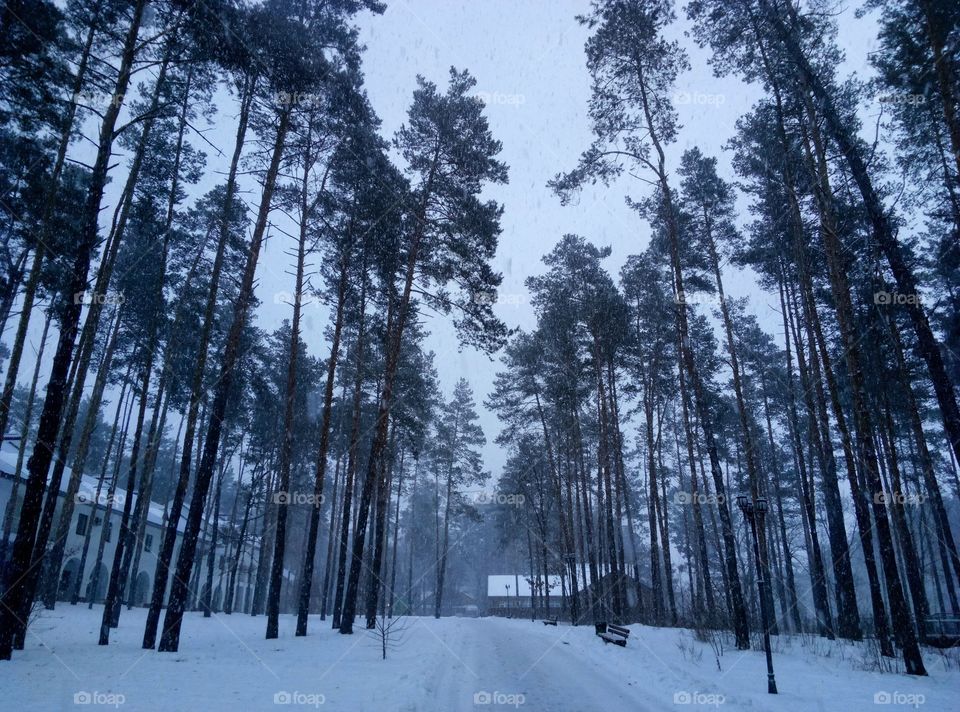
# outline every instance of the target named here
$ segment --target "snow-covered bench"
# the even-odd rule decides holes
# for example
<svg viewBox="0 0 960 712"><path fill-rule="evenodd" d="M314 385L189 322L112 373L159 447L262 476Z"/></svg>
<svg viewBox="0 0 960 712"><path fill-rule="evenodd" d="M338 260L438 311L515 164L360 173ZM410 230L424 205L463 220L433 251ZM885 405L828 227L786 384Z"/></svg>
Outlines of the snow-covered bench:
<svg viewBox="0 0 960 712"><path fill-rule="evenodd" d="M544 625L558 626L558 618L556 617L551 617L542 621Z"/></svg>
<svg viewBox="0 0 960 712"><path fill-rule="evenodd" d="M629 629L612 624L602 623L596 624L596 634L602 638L605 643L613 643L625 648L630 633Z"/></svg>

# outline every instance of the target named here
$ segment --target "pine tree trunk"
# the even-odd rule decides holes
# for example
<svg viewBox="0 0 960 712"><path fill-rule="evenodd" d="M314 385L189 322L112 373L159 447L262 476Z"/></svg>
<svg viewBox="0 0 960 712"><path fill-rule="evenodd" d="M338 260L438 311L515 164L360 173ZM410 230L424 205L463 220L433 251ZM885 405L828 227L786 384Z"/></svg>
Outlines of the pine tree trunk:
<svg viewBox="0 0 960 712"><path fill-rule="evenodd" d="M340 508L338 507L342 458L339 452L336 459L327 538L327 549L324 567L324 575L322 585L320 615L320 620L325 622L327 612L330 589L332 583L331 578L333 571L333 563L338 552L336 545L336 534L339 530L340 516ZM341 398L341 403L346 399Z"/></svg>
<svg viewBox="0 0 960 712"><path fill-rule="evenodd" d="M18 500L22 470L36 398L36 394L43 357L48 337L49 328L53 315L52 310L47 310L44 326L35 360L35 366L30 389L19 438L18 456L10 493L4 512L2 531L2 539L0 539L0 562L5 562L7 558L7 550L12 527L13 518Z"/></svg>
<svg viewBox="0 0 960 712"><path fill-rule="evenodd" d="M148 346L146 352L143 378L130 458L130 464L125 489L126 494L121 517L120 530L114 552L114 556L100 630L99 645L107 645L109 641L109 629L118 625L122 581L126 579L123 575L123 559L131 544L132 535L130 526L137 472L140 462L140 448L149 394L149 384L152 373L152 365L154 350ZM143 497L137 495L138 504L143 502Z"/></svg>
<svg viewBox="0 0 960 712"><path fill-rule="evenodd" d="M253 478L251 478L251 489L244 507L244 512L240 529L237 539L236 549L232 558L232 562L228 582L227 591L224 603L224 613L228 615L232 614L234 610L234 602L237 580L237 576L240 566L247 529L249 525L253 498ZM239 482L238 484L238 498L239 496Z"/></svg>
<svg viewBox="0 0 960 712"><path fill-rule="evenodd" d="M250 610L250 615L255 617L264 611L265 591L269 569L272 561L273 543L277 505L273 501L273 496L276 491L276 473L271 462L271 470L264 492L264 508L263 519L264 523L261 531L259 553L257 560L257 566L254 574L254 587Z"/></svg>
<svg viewBox="0 0 960 712"><path fill-rule="evenodd" d="M405 448L401 453L397 491L397 498L394 521L394 530L392 540L392 547L390 571L390 581L388 593L388 600L386 610L386 616L392 619L394 610L397 570L397 561L401 498L405 471L404 466Z"/></svg>
<svg viewBox="0 0 960 712"><path fill-rule="evenodd" d="M383 580L382 573L388 526L389 494L391 484L394 460L394 449L396 437L396 422L394 422L390 432L390 437L386 455L381 466L387 471L380 478L377 486L376 499L376 513L370 580L367 592L366 609L366 629L374 629L376 625L377 608L383 588Z"/></svg>
<svg viewBox="0 0 960 712"><path fill-rule="evenodd" d="M145 122L126 181L117 217L107 241L107 246L97 274L94 296L102 295L107 292L119 249L130 212L136 186L144 160L166 78L174 40L170 39L167 44L154 87L149 112L150 118ZM77 356L72 363L69 381L73 386L61 424L58 445L58 455L54 460L51 481L61 482L75 432L75 423L82 400L85 380L87 376L105 301L95 298L91 302L80 337ZM59 576L63 543L54 541L54 559L50 559L46 549L59 495L59 488L48 488L33 557L38 560L46 556L46 564L43 568L52 580L47 586L55 586ZM68 481L61 517L68 530L83 471L74 468Z"/></svg>
<svg viewBox="0 0 960 712"><path fill-rule="evenodd" d="M99 585L101 566L108 537L116 536L112 526L111 517L116 496L116 490L120 477L123 455L125 450L134 403L136 399L130 379L132 368L132 363L124 380L124 385L131 385L131 391L124 420L123 430L116 451L112 476L107 495L107 504L105 508L100 538L92 576L87 597L88 609L92 609Z"/></svg>
<svg viewBox="0 0 960 712"><path fill-rule="evenodd" d="M907 522L904 510L905 497L901 479L899 456L895 440L896 434L888 400L884 394L882 401L882 406L878 414L883 422L878 425L880 443L884 450L888 464L891 488L887 490L891 495L887 499L892 515L893 530L900 548L914 613L915 627L920 643L925 643L924 623L930 611L923 578L915 544Z"/></svg>
<svg viewBox="0 0 960 712"><path fill-rule="evenodd" d="M204 502L214 470L227 399L231 392L240 354L241 337L246 324L253 293L255 272L271 208L272 199L292 112L292 106L285 106L279 113L271 160L264 181L260 207L252 235L246 264L235 303L234 316L227 338L219 376L216 383L207 433L196 477L195 485L164 622L164 627L159 647L161 652L177 652L179 645L179 637L186 600L186 584L193 567Z"/></svg>
<svg viewBox="0 0 960 712"><path fill-rule="evenodd" d="M797 39L769 3L769 0L761 0L767 19L796 69L800 85L806 94L817 100L818 114L823 120L827 131L846 160L852 177L862 197L874 238L888 261L900 294L911 296L919 295L916 279L891 225L891 221L875 188L856 138L835 108L833 99L811 65ZM932 331L922 302L918 299L908 299L906 305L916 333L918 350L926 363L943 419L945 431L955 457L960 461L960 414L954 389L945 368L937 340ZM922 669L917 660L912 660L911 667ZM788 5L789 10L793 15L796 11Z"/></svg>
<svg viewBox="0 0 960 712"><path fill-rule="evenodd" d="M158 554L150 605L147 616L142 644L143 649L151 649L155 646L161 611L167 586L184 501L190 476L195 431L200 404L203 399L203 380L213 326L221 272L230 231L231 216L236 186L236 177L254 96L255 82L247 77L243 88L235 144L227 179L221 225L216 254L213 262L198 351L191 380L184 443L179 473L160 550Z"/></svg>
<svg viewBox="0 0 960 712"><path fill-rule="evenodd" d="M721 273L719 257L712 230L711 216L705 206L702 215L705 226L704 236L713 272L726 340L726 347L729 358L743 446L747 467L747 472L751 498L755 499L761 495L761 485L749 415L744 394L738 352L734 336L732 320L726 300ZM762 552L768 549L766 527L758 527L759 547ZM761 573L766 581L771 581L769 567ZM772 598L768 603L768 610L773 611ZM767 593L771 593L771 587L766 587Z"/></svg>
<svg viewBox="0 0 960 712"><path fill-rule="evenodd" d="M51 368L34 451L28 463L29 474L11 559L7 567L3 596L0 607L0 660L10 660L16 637L17 647L21 648L35 588L36 574L30 575L34 549L49 469L53 457L68 385L67 379L74 353L74 346L82 306L72 296L84 290L94 247L97 240L100 205L106 183L116 124L122 104L118 101L107 106L101 125L97 155L90 178L81 220L81 235L68 282L62 295L64 303L59 339ZM115 97L124 95L129 84L145 0L136 0L124 43L114 91Z"/></svg>
<svg viewBox="0 0 960 712"><path fill-rule="evenodd" d="M805 348L800 331L795 295L790 292L791 300L785 303L784 322L787 335L792 332L793 342L796 346L797 368L808 417L808 433L810 460L809 468L804 467L798 422L795 427L799 465L798 475L800 486L801 502L809 544L809 554L812 564L810 569L819 633L832 640L835 634L826 586L828 575L824 563L819 538L815 508L816 498L812 469L813 452L816 448L818 429L811 395L814 388L810 383L810 377L806 361ZM784 284L781 293L781 300L786 299L790 288ZM788 345L787 361L792 372L791 353Z"/></svg>
<svg viewBox="0 0 960 712"><path fill-rule="evenodd" d="M704 593L705 610L709 613L708 625L716 624L714 613L716 607L707 546L707 541L700 501L707 502L708 498L700 493L698 485L698 477L696 465L697 459L694 450L693 430L690 420L691 403L686 381L686 376L683 369L678 369L678 378L680 390L683 425L690 470L691 493L694 525L698 547L699 567Z"/></svg>
<svg viewBox="0 0 960 712"><path fill-rule="evenodd" d="M110 457L125 407L124 402L127 390L128 381L124 378L118 398L116 411L105 451L105 455L98 478L97 486L89 517L89 521L84 536L84 541L79 565L70 598L71 605L76 605L82 594L81 589L82 578L85 571L87 559L97 512L108 468Z"/></svg>
<svg viewBox="0 0 960 712"><path fill-rule="evenodd" d="M794 632L802 632L802 625L790 544L785 522L781 484L781 470L778 454L778 447L774 439L766 383L762 373L763 385L764 411L766 427L771 456L771 462L772 484L783 557L786 580L786 595L784 599L784 604L787 610L785 617L792 620Z"/></svg>
<svg viewBox="0 0 960 712"><path fill-rule="evenodd" d="M360 435L362 396L362 388L364 380L365 345L365 318L367 281L366 268L366 258L364 257L361 282L355 351L355 371L352 400L352 419L341 523L336 582L334 598L332 628L339 629L343 624L344 593L347 577L347 557L351 519L351 512L355 486L356 471L358 464L358 451L360 444ZM349 626L352 633L352 617ZM354 523L354 537L357 530Z"/></svg>
<svg viewBox="0 0 960 712"><path fill-rule="evenodd" d="M210 542L207 559L207 572L203 599L201 605L205 619L211 617L214 608L213 591L213 580L219 531L221 496L223 480L226 473L226 464L230 458L224 458L213 496L212 534L210 538Z"/></svg>
<svg viewBox="0 0 960 712"><path fill-rule="evenodd" d="M814 148L805 143L809 161L815 166L815 193L821 218L821 234L827 259L832 294L850 380L855 422L860 448L862 470L867 488L873 495L872 509L890 608L894 634L903 652L906 673L917 675L926 675L921 653L911 621L898 570L886 506L883 500L883 488L877 468L877 459L872 437L873 427L865 398L864 376L861 364L860 349L853 317L853 308L847 276L839 255L843 248L836 232L832 211L832 199L826 171L824 147L819 135L809 97L806 105L807 115L811 122L808 128ZM960 436L960 419L958 419L958 436Z"/></svg>
<svg viewBox="0 0 960 712"><path fill-rule="evenodd" d="M300 585L296 636L306 636L307 626L322 500L325 481L332 413L332 407L336 368L338 359L344 318L347 284L348 262L348 250L344 250L337 290L337 298L332 339L327 367L327 375L320 429L320 438L316 456L314 486L314 502L310 512L306 547ZM336 506L336 485L330 509L332 526L333 513ZM329 568L330 551L329 546L327 559ZM333 530L331 525L330 536L331 543ZM326 590L322 594L326 597Z"/></svg>
<svg viewBox="0 0 960 712"><path fill-rule="evenodd" d="M84 87L102 0L97 0L91 10L91 21L78 62L72 86L71 99L68 104L58 140L57 155L45 190L40 225L41 234L38 240L24 292L18 326L11 353L3 392L0 398L0 438L6 435L10 407L28 328L45 253L45 246L48 242L52 228L51 222L55 213L60 179L73 133L78 106L76 101ZM6 535L3 542L6 547L7 539Z"/></svg>
<svg viewBox="0 0 960 712"><path fill-rule="evenodd" d="M305 166L302 181L302 200L295 273L295 288L284 402L283 431L280 454L279 494L284 500L278 501L276 533L267 602L267 614L266 639L276 639L278 634L280 599L286 549L286 533L288 512L291 500L290 485L290 474L293 445L293 424L298 374L302 296L308 227L307 186L311 162L308 157L304 162ZM316 501L311 509L319 513L320 502ZM306 142L310 144L309 134Z"/></svg>
<svg viewBox="0 0 960 712"><path fill-rule="evenodd" d="M439 144L434 152L423 190L421 202L415 211L413 234L408 248L403 291L395 313L395 321L387 327L387 345L383 378L373 436L367 461L367 474L362 486L358 508L358 520L354 532L353 551L340 624L340 634L352 634L358 594L368 515L377 475L377 468L387 444L388 423L403 337L410 309L413 284L420 254L421 243L427 224L427 210L432 196L434 180L439 166L440 150Z"/></svg>
<svg viewBox="0 0 960 712"><path fill-rule="evenodd" d="M437 575L434 601L435 605L434 618L439 619L442 614L442 602L445 582L446 566L449 549L449 530L451 503L453 492L452 482L453 472L452 456L448 466L446 482L446 493L443 518L443 534L442 539L438 538L439 554L437 558ZM453 442L456 443L458 435L459 423L456 423L454 429Z"/></svg>

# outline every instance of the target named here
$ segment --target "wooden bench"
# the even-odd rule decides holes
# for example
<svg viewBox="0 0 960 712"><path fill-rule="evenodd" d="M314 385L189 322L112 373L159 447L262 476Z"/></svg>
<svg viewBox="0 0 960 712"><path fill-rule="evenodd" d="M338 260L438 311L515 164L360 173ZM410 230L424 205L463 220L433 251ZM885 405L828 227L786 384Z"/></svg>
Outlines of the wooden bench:
<svg viewBox="0 0 960 712"><path fill-rule="evenodd" d="M621 647L625 647L630 633L629 629L612 624L602 623L595 624L596 634L602 638L605 643L613 643Z"/></svg>
<svg viewBox="0 0 960 712"><path fill-rule="evenodd" d="M542 621L544 625L557 626L558 624L558 618L556 617L552 617L546 619Z"/></svg>

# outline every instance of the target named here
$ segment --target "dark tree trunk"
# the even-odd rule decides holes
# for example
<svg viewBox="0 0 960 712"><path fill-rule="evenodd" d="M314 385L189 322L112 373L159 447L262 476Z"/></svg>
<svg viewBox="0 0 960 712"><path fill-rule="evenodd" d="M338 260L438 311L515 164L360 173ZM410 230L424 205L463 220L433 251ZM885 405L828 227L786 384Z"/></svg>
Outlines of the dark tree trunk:
<svg viewBox="0 0 960 712"><path fill-rule="evenodd" d="M208 428L183 537L183 544L179 554L159 648L162 652L177 652L179 644L179 637L186 600L186 583L192 571L205 498L213 475L227 400L232 388L240 352L240 343L253 295L254 279L261 246L266 229L278 173L291 117L292 107L287 106L280 110L270 164L265 177L260 206L250 243L248 256L235 305L233 319L226 341L219 377L216 382Z"/></svg>
<svg viewBox="0 0 960 712"><path fill-rule="evenodd" d="M827 131L846 160L853 179L863 199L863 204L870 222L873 236L889 263L900 294L914 296L919 294L915 277L902 248L893 231L891 221L875 188L856 138L835 107L833 98L813 68L800 45L798 40L767 0L761 0L765 15L796 69L800 85L815 98ZM960 461L960 414L954 389L947 374L938 343L931 329L924 307L920 299L907 299L907 306L917 337L918 351L926 363L943 419L946 433L955 457ZM910 667L923 668L915 659ZM795 12L788 4L791 14Z"/></svg>
<svg viewBox="0 0 960 712"><path fill-rule="evenodd" d="M347 556L352 504L354 494L356 471L358 464L358 452L360 444L360 426L364 372L366 288L367 286L366 263L364 258L361 282L355 351L355 372L353 388L351 434L348 454L340 532L336 582L334 597L332 627L338 630L344 621L342 617L347 573ZM352 617L349 627L352 633ZM354 530L356 537L356 524Z"/></svg>
<svg viewBox="0 0 960 712"><path fill-rule="evenodd" d="M121 107L120 102L112 102L106 109L101 125L97 156L92 170L82 217L80 241L67 284L62 295L63 305L60 334L50 373L34 451L28 463L28 478L12 557L7 567L0 616L0 660L10 660L15 637L21 648L35 587L36 574L29 576L49 468L53 457L68 385L67 379L72 360L82 305L72 297L85 289L92 255L97 239L100 205L106 183L116 124ZM114 95L123 96L129 84L145 0L136 0L123 46Z"/></svg>
<svg viewBox="0 0 960 712"><path fill-rule="evenodd" d="M143 649L152 649L155 645L160 616L164 600L184 501L189 481L195 431L200 404L203 399L203 379L213 325L221 272L230 231L232 209L236 187L236 177L254 95L254 81L247 79L243 89L235 146L228 174L216 254L213 262L198 353L192 376L180 468L156 566L150 607L147 616L142 644Z"/></svg>
<svg viewBox="0 0 960 712"><path fill-rule="evenodd" d="M296 636L306 636L321 509L325 481L331 424L334 385L344 318L349 260L349 246L343 252L337 288L337 297L334 321L334 326L327 367L327 375L324 392L324 400L319 434L320 438L316 456L314 486L314 502L310 511L305 553L300 584ZM330 509L331 524L336 504L336 489L334 489L334 497ZM331 525L330 536L332 542L333 529ZM330 554L328 550L328 570Z"/></svg>

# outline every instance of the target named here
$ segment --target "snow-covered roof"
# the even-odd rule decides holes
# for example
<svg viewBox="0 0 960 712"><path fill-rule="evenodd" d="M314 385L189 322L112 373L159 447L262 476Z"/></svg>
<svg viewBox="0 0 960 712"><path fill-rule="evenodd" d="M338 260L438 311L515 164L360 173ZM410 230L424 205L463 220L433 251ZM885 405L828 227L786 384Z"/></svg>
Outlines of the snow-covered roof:
<svg viewBox="0 0 960 712"><path fill-rule="evenodd" d="M12 479L16 470L16 463L18 456L19 444L12 442L4 442L0 447L0 474ZM83 475L78 493L78 501L91 506L96 499L97 485L98 478L88 475ZM151 501L148 511L148 522L161 526L163 523L164 507ZM65 494L73 471L70 467L65 467L61 479L59 488L61 495ZM114 494L114 511L121 509L126 496L126 491L118 486ZM105 482L102 489L98 509L106 509L108 483ZM20 475L22 481L27 480L26 461ZM183 517L178 528L183 531ZM134 495L132 506L136 505L136 495Z"/></svg>

